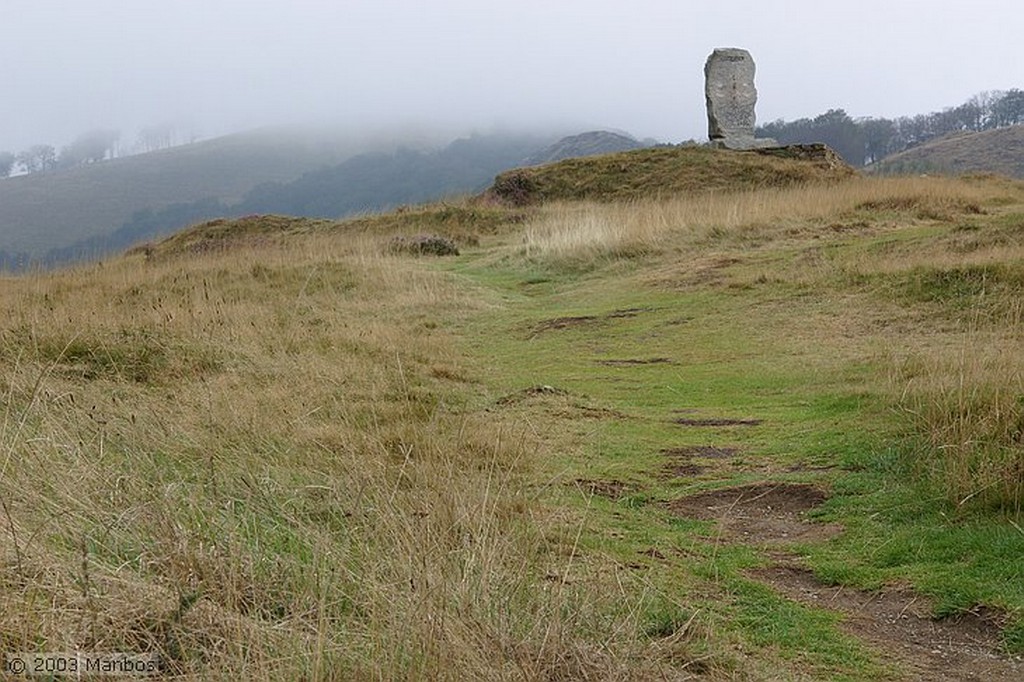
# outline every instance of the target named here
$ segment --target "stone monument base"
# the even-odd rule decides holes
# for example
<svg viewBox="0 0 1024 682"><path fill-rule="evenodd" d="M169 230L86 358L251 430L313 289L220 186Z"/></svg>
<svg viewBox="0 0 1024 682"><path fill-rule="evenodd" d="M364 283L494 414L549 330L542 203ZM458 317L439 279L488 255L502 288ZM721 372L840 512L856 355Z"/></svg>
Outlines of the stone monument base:
<svg viewBox="0 0 1024 682"><path fill-rule="evenodd" d="M718 149L727 149L740 151L745 150L771 148L780 146L776 140L769 138L740 137L732 136L734 137L719 139L714 139L710 141L710 147Z"/></svg>

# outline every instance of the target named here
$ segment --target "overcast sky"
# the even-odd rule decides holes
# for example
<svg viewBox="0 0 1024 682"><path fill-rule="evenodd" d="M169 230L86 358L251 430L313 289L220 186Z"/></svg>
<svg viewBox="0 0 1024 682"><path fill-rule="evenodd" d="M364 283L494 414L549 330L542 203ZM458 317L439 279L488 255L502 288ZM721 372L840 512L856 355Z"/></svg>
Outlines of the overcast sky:
<svg viewBox="0 0 1024 682"><path fill-rule="evenodd" d="M975 0L955 3L936 0L737 0L730 2L673 0L255 0L0 0L0 150L18 151L34 143L65 144L78 133L95 128L118 128L129 142L143 126L178 120L208 135L279 123L334 121L348 127L423 124L485 131L497 126L564 124L616 129L669 142L706 138L702 65L714 47L743 47L751 51L757 65L758 121L813 116L830 108L844 108L853 116L893 116L929 112L956 105L979 91L1024 87L1024 7L1019 0Z"/></svg>

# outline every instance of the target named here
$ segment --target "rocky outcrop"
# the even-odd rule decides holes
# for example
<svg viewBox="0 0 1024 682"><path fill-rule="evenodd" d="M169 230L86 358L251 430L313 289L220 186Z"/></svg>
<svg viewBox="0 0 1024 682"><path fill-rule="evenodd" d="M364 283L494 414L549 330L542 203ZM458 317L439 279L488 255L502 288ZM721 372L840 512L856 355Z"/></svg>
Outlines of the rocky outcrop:
<svg viewBox="0 0 1024 682"><path fill-rule="evenodd" d="M777 158L798 160L809 162L823 169L836 172L839 176L846 175L853 175L857 172L844 161L840 155L825 144L813 143L782 146L775 146L752 149L756 153Z"/></svg>

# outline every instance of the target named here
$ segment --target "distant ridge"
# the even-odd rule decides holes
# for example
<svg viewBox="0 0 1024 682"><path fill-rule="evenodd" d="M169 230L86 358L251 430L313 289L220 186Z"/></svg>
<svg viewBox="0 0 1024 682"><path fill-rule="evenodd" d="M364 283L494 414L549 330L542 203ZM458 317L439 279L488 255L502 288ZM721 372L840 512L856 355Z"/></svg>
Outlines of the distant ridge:
<svg viewBox="0 0 1024 682"><path fill-rule="evenodd" d="M868 172L883 174L928 173L957 175L975 172L995 173L1024 180L1024 124L975 133L960 133L929 142L900 153L892 155L865 169Z"/></svg>
<svg viewBox="0 0 1024 682"><path fill-rule="evenodd" d="M546 148L524 160L523 165L529 166L550 163L572 158L578 158L633 150L652 145L644 144L625 134L607 131L591 131L563 138Z"/></svg>

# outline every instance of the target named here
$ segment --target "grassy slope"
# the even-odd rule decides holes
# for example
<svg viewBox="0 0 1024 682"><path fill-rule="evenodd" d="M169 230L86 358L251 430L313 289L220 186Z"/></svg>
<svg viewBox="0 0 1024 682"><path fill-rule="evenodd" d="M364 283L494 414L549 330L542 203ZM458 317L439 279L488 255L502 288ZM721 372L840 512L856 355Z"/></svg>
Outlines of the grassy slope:
<svg viewBox="0 0 1024 682"><path fill-rule="evenodd" d="M134 211L213 197L236 202L250 188L263 182L292 180L304 172L339 161L366 148L366 143L336 135L269 130L230 136L143 155L134 156L55 173L29 175L0 180L0 249L38 254L100 234L109 233L130 219Z"/></svg>
<svg viewBox="0 0 1024 682"><path fill-rule="evenodd" d="M983 416L996 412L1019 422L1021 317L1024 188L999 181L852 180L834 184L623 204L562 203L524 209L445 205L340 224L279 220L213 224L112 264L5 282L0 350L5 408L0 488L5 536L0 641L5 649L159 650L173 665L205 676L457 679L685 679L694 672L716 679L875 679L895 675L894 662L842 632L834 616L787 601L750 578L750 572L786 550L829 581L859 585L914 584L945 614L984 604L1008 614L1006 645L1022 648L1020 498L996 467L960 471L956 459L991 455L949 447L945 426L959 442L1006 441ZM761 480L812 483L832 495L818 516L848 529L836 539L803 546L726 543L711 524L672 514L670 503L696 491ZM451 233L469 247L455 260L431 261L381 255L388 234L428 230ZM687 445L736 449L731 459L700 461L702 471L666 477L663 450ZM759 426L683 427L679 417L763 419Z"/></svg>
<svg viewBox="0 0 1024 682"><path fill-rule="evenodd" d="M996 130L950 136L924 144L909 150L883 159L872 171L884 174L913 173L942 173L954 175L973 172L996 173L1015 178L1024 178L1024 126L1019 125Z"/></svg>

